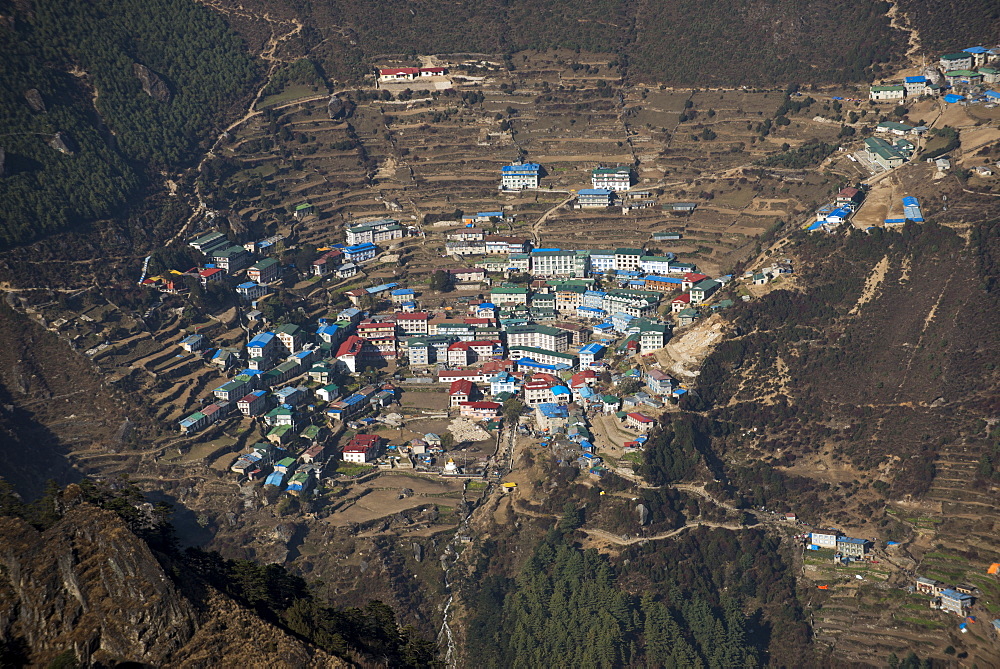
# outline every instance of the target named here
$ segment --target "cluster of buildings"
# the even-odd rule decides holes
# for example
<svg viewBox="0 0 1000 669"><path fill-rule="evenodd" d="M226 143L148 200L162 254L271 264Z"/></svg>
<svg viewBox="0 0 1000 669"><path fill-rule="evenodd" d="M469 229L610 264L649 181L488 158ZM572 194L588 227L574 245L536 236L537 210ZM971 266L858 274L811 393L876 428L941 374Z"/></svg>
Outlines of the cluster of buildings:
<svg viewBox="0 0 1000 669"><path fill-rule="evenodd" d="M633 177L632 168L627 167L599 167L592 170L591 178L592 188L578 190L574 206L581 209L594 208L606 208L612 206L621 193L627 191L631 188Z"/></svg>
<svg viewBox="0 0 1000 669"><path fill-rule="evenodd" d="M474 262L474 266L487 272L511 274L530 274L537 278L580 278L597 277L635 281L650 276L673 275L696 271L695 265L678 261L672 253L662 256L651 255L639 248L624 248L601 250L579 250L555 248L532 248L526 238L488 235L477 227L468 227L447 233L447 253L456 256L488 256Z"/></svg>
<svg viewBox="0 0 1000 669"><path fill-rule="evenodd" d="M845 536L837 532L813 532L805 535L807 550L820 550L827 549L835 551L835 561L845 561L866 559L873 547L873 543L866 539L862 539Z"/></svg>
<svg viewBox="0 0 1000 669"><path fill-rule="evenodd" d="M984 87L1000 84L1000 69L993 66L1000 55L1000 47L992 48L977 46L959 52L942 55L936 64L924 68L920 75L905 77L901 83L870 86L869 100L879 102L899 102L905 99L923 96L944 96L947 102L959 102L982 94L995 100L1000 99L1000 94L995 91L984 91Z"/></svg>
<svg viewBox="0 0 1000 669"><path fill-rule="evenodd" d="M939 581L924 577L916 577L914 587L916 592L932 597L930 603L931 608L946 611L962 617L968 616L975 602L978 591L974 586L966 584L960 584L950 587Z"/></svg>
<svg viewBox="0 0 1000 669"><path fill-rule="evenodd" d="M170 270L163 275L143 278L140 285L157 289L163 292L177 293L186 290L183 276L194 276L204 288L215 282L232 286L238 298L245 303L252 304L271 293L273 284L281 280L285 270L278 259L266 255L284 238L279 235L264 240L250 241L241 246L232 242L221 232L209 232L190 241L188 245L203 254L207 260L203 265L186 271ZM375 258L380 250L378 244L403 237L406 231L394 219L379 219L360 223L346 229L347 243L318 248L319 255L307 270L313 276L322 277L331 276L340 279L352 277L360 271L359 266Z"/></svg>
<svg viewBox="0 0 1000 669"><path fill-rule="evenodd" d="M625 166L597 167L591 171L591 188L578 190L574 206L578 208L606 208L614 204L616 194L631 190L634 175L631 167ZM501 167L501 178L499 187L501 191L512 192L538 188L542 174L542 166L537 163L517 161ZM652 205L652 195L645 192L644 196L636 199L649 199L648 203L634 203L628 208L639 208Z"/></svg>
<svg viewBox="0 0 1000 669"><path fill-rule="evenodd" d="M447 72L447 68L443 67L399 67L395 68L378 68L376 71L378 82L383 83L403 82L416 80L429 77L444 76Z"/></svg>
<svg viewBox="0 0 1000 669"><path fill-rule="evenodd" d="M831 232L850 219L853 214L864 200L865 194L861 189L853 187L845 187L838 192L833 202L824 205L817 210L815 220L807 227L807 231L823 230Z"/></svg>

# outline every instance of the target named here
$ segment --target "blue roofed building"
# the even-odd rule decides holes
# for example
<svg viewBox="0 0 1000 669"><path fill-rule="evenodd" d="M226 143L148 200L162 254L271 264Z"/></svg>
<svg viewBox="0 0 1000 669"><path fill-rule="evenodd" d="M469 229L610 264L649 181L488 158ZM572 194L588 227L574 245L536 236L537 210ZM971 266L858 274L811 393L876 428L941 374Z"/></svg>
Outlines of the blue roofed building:
<svg viewBox="0 0 1000 669"><path fill-rule="evenodd" d="M578 306L576 312L576 316L581 319L592 320L604 320L608 314L603 309L599 308L583 306Z"/></svg>
<svg viewBox="0 0 1000 669"><path fill-rule="evenodd" d="M604 300L607 293L604 291L588 290L583 293L582 306L591 308L602 309ZM590 259L593 261L593 254Z"/></svg>
<svg viewBox="0 0 1000 669"><path fill-rule="evenodd" d="M593 188L591 189L582 189L578 191L577 204L578 208L606 208L611 206L613 199L613 195L612 191L602 188Z"/></svg>
<svg viewBox="0 0 1000 669"><path fill-rule="evenodd" d="M551 387L551 392L553 396L553 402L561 404L567 404L572 401L572 394L568 387L561 385Z"/></svg>
<svg viewBox="0 0 1000 669"><path fill-rule="evenodd" d="M191 352L196 352L205 348L207 341L203 335L197 334L192 334L182 339L180 343L182 348L186 351Z"/></svg>
<svg viewBox="0 0 1000 669"><path fill-rule="evenodd" d="M539 362L530 357L523 357L516 360L517 366L519 371L535 372L538 371L550 373L555 373L566 370L571 369L571 366L564 364L551 364Z"/></svg>
<svg viewBox="0 0 1000 669"><path fill-rule="evenodd" d="M625 332L628 328L629 325L636 317L630 315L623 312L617 312L611 315L611 322L613 329L619 332Z"/></svg>
<svg viewBox="0 0 1000 669"><path fill-rule="evenodd" d="M500 188L503 190L521 190L531 188L538 188L541 174L541 166L537 163L526 163L516 162L509 165L506 165L501 168L501 181Z"/></svg>
<svg viewBox="0 0 1000 669"><path fill-rule="evenodd" d="M240 283L236 288L236 292L242 301L249 303L270 293L270 288L251 281Z"/></svg>
<svg viewBox="0 0 1000 669"><path fill-rule="evenodd" d="M602 357L607 347L597 342L591 342L580 348L578 355L581 369L587 369L596 361Z"/></svg>
<svg viewBox="0 0 1000 669"><path fill-rule="evenodd" d="M924 220L917 198L911 196L907 196L902 199L905 218L917 222L923 222Z"/></svg>
<svg viewBox="0 0 1000 669"><path fill-rule="evenodd" d="M278 347L279 342L275 334L271 332L258 333L247 345L248 356L251 358L259 358L268 359L274 354Z"/></svg>
<svg viewBox="0 0 1000 669"><path fill-rule="evenodd" d="M338 344L345 334L345 330L335 323L326 323L318 325L316 332L317 337L322 341L329 344Z"/></svg>
<svg viewBox="0 0 1000 669"><path fill-rule="evenodd" d="M953 589L945 589L940 592L940 609L962 616L967 615L974 602L974 597L970 594L959 592Z"/></svg>
<svg viewBox="0 0 1000 669"><path fill-rule="evenodd" d="M408 288L396 288L390 292L391 301L395 304L401 304L413 300L415 296L415 290Z"/></svg>
<svg viewBox="0 0 1000 669"><path fill-rule="evenodd" d="M904 78L904 86L907 97L918 97L925 94L928 81L926 77L922 76L908 76Z"/></svg>
<svg viewBox="0 0 1000 669"><path fill-rule="evenodd" d="M872 547L872 543L868 540L842 536L836 538L836 548L842 555L860 558L864 557Z"/></svg>
<svg viewBox="0 0 1000 669"><path fill-rule="evenodd" d="M505 371L498 373L490 378L490 393L494 396L507 392L514 393L518 392L518 381L516 377Z"/></svg>
<svg viewBox="0 0 1000 669"><path fill-rule="evenodd" d="M544 431L551 431L565 427L568 417L568 410L566 406L554 403L540 403L535 408L535 418L537 426Z"/></svg>
<svg viewBox="0 0 1000 669"><path fill-rule="evenodd" d="M376 246L369 242L359 244L343 248L344 255L347 260L356 264L362 263L373 259L376 255L378 250Z"/></svg>
<svg viewBox="0 0 1000 669"><path fill-rule="evenodd" d="M286 471L273 471L265 480L265 485L271 485L279 488L283 488L287 473Z"/></svg>
<svg viewBox="0 0 1000 669"><path fill-rule="evenodd" d="M610 337L614 336L615 328L612 322L603 322L594 325L592 329L594 335L600 337Z"/></svg>

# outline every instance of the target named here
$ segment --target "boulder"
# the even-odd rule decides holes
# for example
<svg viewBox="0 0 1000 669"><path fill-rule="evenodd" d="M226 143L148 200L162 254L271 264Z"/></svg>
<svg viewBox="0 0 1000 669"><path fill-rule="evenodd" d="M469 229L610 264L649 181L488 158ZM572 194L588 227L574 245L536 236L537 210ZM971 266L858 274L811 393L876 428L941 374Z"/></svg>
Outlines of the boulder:
<svg viewBox="0 0 1000 669"><path fill-rule="evenodd" d="M44 101L38 89L33 88L25 92L24 96L30 108L35 112L43 112L47 111Z"/></svg>
<svg viewBox="0 0 1000 669"><path fill-rule="evenodd" d="M138 63L133 63L133 72L139 78L144 92L156 101L163 103L168 102L171 96L169 88L162 78L147 67Z"/></svg>
<svg viewBox="0 0 1000 669"><path fill-rule="evenodd" d="M50 147L64 154L71 155L74 153L73 144L72 140L66 132L59 131L49 143Z"/></svg>
<svg viewBox="0 0 1000 669"><path fill-rule="evenodd" d="M649 511L647 507L642 504L636 505L636 510L638 517L640 526L643 526L647 524L649 520Z"/></svg>

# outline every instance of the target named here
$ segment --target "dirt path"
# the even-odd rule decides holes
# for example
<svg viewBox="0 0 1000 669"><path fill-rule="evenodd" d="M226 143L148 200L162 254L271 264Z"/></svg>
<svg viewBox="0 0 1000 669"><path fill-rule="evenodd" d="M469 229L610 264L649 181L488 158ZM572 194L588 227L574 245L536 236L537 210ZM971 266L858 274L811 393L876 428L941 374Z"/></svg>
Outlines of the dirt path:
<svg viewBox="0 0 1000 669"><path fill-rule="evenodd" d="M286 21L274 19L268 14L258 16L244 12L239 8L232 8L219 5L209 0L202 0L203 4L222 14L236 14L253 18L261 18L274 26L292 26L286 32L279 34L273 31L260 57L264 61L268 63L268 70L265 78L243 116L229 124L224 130L219 133L215 141L198 164L196 171L201 174L207 161L215 157L215 152L223 140L235 129L250 119L262 113L256 106L261 99L276 69L285 62L275 54L282 43L301 32L303 25L297 18ZM170 246L185 234L193 222L204 214L215 215L206 205L197 179L194 191L196 206L189 217L165 246ZM296 100L293 104L299 104L305 100Z"/></svg>
<svg viewBox="0 0 1000 669"><path fill-rule="evenodd" d="M626 546L649 541L654 541L666 539L676 536L688 529L696 527L722 528L732 530L746 529L744 525L709 522L705 521L694 521L672 531L644 537L640 536L635 537L621 536L596 528L579 528L581 532L593 537L598 537L605 541L618 545Z"/></svg>
<svg viewBox="0 0 1000 669"><path fill-rule="evenodd" d="M908 46L907 50L904 56L914 67L919 66L917 55L921 48L921 44L918 31L913 27L909 20L908 16L900 11L898 3L893 3L887 13L890 20L890 27L907 34Z"/></svg>
<svg viewBox="0 0 1000 669"><path fill-rule="evenodd" d="M534 238L536 247L541 247L541 226L549 216L556 212L557 210L566 205L574 199L575 195L571 195L571 196L551 208L545 212L532 224L531 233Z"/></svg>
<svg viewBox="0 0 1000 669"><path fill-rule="evenodd" d="M854 307L849 311L849 315L853 315L857 313L862 306L874 299L877 290L884 280L889 264L888 256L884 256L876 265L867 279L862 293Z"/></svg>

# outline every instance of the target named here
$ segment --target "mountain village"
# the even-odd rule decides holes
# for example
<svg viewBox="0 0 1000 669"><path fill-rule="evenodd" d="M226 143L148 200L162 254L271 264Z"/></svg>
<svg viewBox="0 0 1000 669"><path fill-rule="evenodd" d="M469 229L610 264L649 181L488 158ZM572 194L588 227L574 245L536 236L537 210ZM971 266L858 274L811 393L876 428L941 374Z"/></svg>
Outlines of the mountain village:
<svg viewBox="0 0 1000 669"><path fill-rule="evenodd" d="M774 258L738 275L708 275L670 250L684 239L683 231L645 233L632 247L575 249L540 245L538 236L515 232L516 213L498 208L421 225L390 217L361 217L343 225L343 240L328 240L308 266L282 265L275 252L287 243L283 235L237 244L219 231L204 230L186 243L205 258L201 265L142 277L141 285L167 293L184 292L187 279L233 291L245 340L238 346L189 331L178 340L179 355L228 378L200 400L201 408L176 422L181 435L197 435L223 424L229 432L253 432L249 449L234 455L228 473L239 483L259 483L280 494L301 497L320 495L331 485L370 480L382 471L409 472L461 481L466 488L494 485L514 495L518 484L509 480L519 439L542 445L598 483L609 471L631 480L660 418L687 400L690 383L662 365L655 354L693 326L773 285L796 280L790 260ZM990 66L1000 51L977 47L941 57L941 63L901 83L871 86L869 101L891 103L924 96L942 96L947 104L994 105L1000 94L987 87L1000 83L1000 71ZM700 207L696 201L660 201L655 192L639 187L633 166L602 164L592 169L590 186L571 191L561 207L621 214L657 207L669 215L684 216ZM893 560L893 542L850 536L825 528L798 535L807 567L830 563L846 569ZM928 128L884 120L851 158L875 179L914 158ZM268 303L287 279L328 286L350 302L310 320L269 317ZM429 282L367 280L371 267L396 263L394 245L409 238L443 240L443 255ZM865 180L830 192L828 201L799 225L807 231L832 234L848 230L871 185ZM970 617L979 591L966 583L951 586L916 574L911 589L932 607ZM521 159L498 166L498 194L522 193L545 188L546 166ZM447 68L383 68L377 72L380 87L413 82L432 88L446 86ZM902 214L884 218L885 227L924 222L918 199L902 197ZM308 222L315 210L308 200L294 207L293 219ZM756 517L797 524L794 512L771 519L763 508ZM949 170L948 155L931 157L938 170Z"/></svg>

